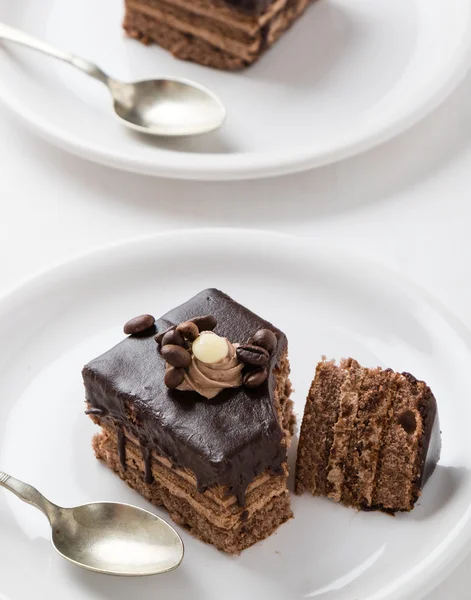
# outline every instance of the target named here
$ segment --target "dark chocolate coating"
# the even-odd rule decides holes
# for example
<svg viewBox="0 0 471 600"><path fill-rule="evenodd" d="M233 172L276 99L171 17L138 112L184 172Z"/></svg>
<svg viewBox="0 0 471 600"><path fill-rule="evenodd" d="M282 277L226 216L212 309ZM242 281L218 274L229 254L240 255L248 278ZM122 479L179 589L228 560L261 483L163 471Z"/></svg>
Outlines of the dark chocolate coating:
<svg viewBox="0 0 471 600"><path fill-rule="evenodd" d="M264 13L273 2L275 0L224 0L227 4L241 11L250 15L260 15Z"/></svg>
<svg viewBox="0 0 471 600"><path fill-rule="evenodd" d="M286 458L286 448L281 443L283 435L273 401L275 378L272 371L287 348L287 340L282 332L218 290L208 289L168 313L157 322L158 331L162 331L197 316L214 315L218 323L215 332L233 342L246 342L258 329L267 328L273 331L278 339L278 346L270 360L269 379L257 389L249 390L243 387L225 390L209 401L194 392L169 390L164 383L165 361L160 355L153 336L127 338L113 348L84 367L83 374L87 400L91 408L103 409L118 427L123 426L145 446L168 458L175 467L189 468L196 476L200 492L214 485L228 485L242 506L245 501L246 488L257 476L267 470L279 473Z"/></svg>
<svg viewBox="0 0 471 600"><path fill-rule="evenodd" d="M419 479L416 483L416 496L418 498L423 488L433 473L440 459L442 443L437 403L435 398L429 387L427 389L425 397L419 409L423 420L423 433L421 441L420 467L420 475Z"/></svg>

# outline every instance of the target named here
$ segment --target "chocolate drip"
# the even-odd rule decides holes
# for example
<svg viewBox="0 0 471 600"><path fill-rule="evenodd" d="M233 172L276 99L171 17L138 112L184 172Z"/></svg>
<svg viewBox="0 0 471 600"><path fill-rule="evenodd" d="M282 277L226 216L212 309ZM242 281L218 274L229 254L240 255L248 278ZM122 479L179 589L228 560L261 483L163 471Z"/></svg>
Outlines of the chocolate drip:
<svg viewBox="0 0 471 600"><path fill-rule="evenodd" d="M267 49L268 45L268 38L271 26L271 21L270 21L264 25L261 30L260 35L261 33L261 38L259 50L260 53L264 52Z"/></svg>
<svg viewBox="0 0 471 600"><path fill-rule="evenodd" d="M247 482L245 485L240 487L233 490L232 490L235 495L237 499L238 504L241 508L246 506L246 491L248 486Z"/></svg>
<svg viewBox="0 0 471 600"><path fill-rule="evenodd" d="M226 3L243 12L250 15L260 15L264 13L269 7L273 0L226 0Z"/></svg>
<svg viewBox="0 0 471 600"><path fill-rule="evenodd" d="M207 491L208 487L207 485L202 485L198 483L197 484L197 489L198 493L204 494Z"/></svg>
<svg viewBox="0 0 471 600"><path fill-rule="evenodd" d="M152 452L150 448L146 446L141 445L141 451L144 462L145 468L145 475L144 480L146 484L152 484L154 481L152 470Z"/></svg>
<svg viewBox="0 0 471 600"><path fill-rule="evenodd" d="M103 416L104 412L102 409L98 408L92 408L85 411L85 414L88 415Z"/></svg>
<svg viewBox="0 0 471 600"><path fill-rule="evenodd" d="M122 427L118 426L116 427L117 435L118 449L119 459L123 470L126 470L126 446L125 448L126 440L125 435Z"/></svg>

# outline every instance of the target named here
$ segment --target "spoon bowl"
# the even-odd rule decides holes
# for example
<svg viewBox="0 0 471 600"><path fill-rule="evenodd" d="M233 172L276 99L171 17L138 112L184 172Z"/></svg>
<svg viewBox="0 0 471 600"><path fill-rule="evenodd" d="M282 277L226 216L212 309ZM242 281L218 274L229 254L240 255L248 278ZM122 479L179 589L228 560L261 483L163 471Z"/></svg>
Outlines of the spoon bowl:
<svg viewBox="0 0 471 600"><path fill-rule="evenodd" d="M178 567L183 559L184 551L182 540L169 524L149 512L127 504L111 503L93 503L70 509L61 509L59 519L52 522L52 543L57 552L75 565L104 574L132 576L146 576L168 572Z"/></svg>
<svg viewBox="0 0 471 600"><path fill-rule="evenodd" d="M0 486L12 492L22 500L36 507L46 515L52 528L52 543L57 552L64 558L75 565L101 574L123 576L144 576L160 574L176 569L182 562L184 554L183 542L177 532L162 519L146 510L126 504L111 502L102 502L87 504L73 508L62 508L49 501L33 487L0 471Z"/></svg>
<svg viewBox="0 0 471 600"><path fill-rule="evenodd" d="M163 136L177 136L196 135L209 132L218 129L224 121L226 116L226 111L221 101L211 92L202 86L182 79L160 79L137 82L131 84L114 81L109 81L109 87L114 99L114 109L117 116L133 129L142 133Z"/></svg>
<svg viewBox="0 0 471 600"><path fill-rule="evenodd" d="M155 136L174 137L196 135L210 132L222 126L226 116L226 111L223 104L215 94L197 83L185 79L169 78L127 83L116 80L110 77L96 65L78 56L65 52L12 27L0 22L0 39L16 43L63 61L71 65L107 86L112 95L115 114L125 126L142 133Z"/></svg>

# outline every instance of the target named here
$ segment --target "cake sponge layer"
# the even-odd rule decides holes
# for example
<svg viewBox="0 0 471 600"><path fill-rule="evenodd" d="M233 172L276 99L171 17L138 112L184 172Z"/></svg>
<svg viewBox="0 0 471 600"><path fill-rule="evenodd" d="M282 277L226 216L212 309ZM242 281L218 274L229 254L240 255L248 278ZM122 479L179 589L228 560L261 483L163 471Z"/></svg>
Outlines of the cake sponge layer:
<svg viewBox="0 0 471 600"><path fill-rule="evenodd" d="M229 6L220 0L200 0L196 3L185 0L126 0L126 11L123 25L128 35L147 43L155 43L168 50L177 58L224 70L240 70L256 62L306 10L313 0L277 0L269 5L264 13L257 15L249 15Z"/></svg>
<svg viewBox="0 0 471 600"><path fill-rule="evenodd" d="M236 508L235 513L230 507L222 511L218 519L199 504L205 496L194 489L191 502L186 489L175 484L167 485L156 468L153 483L145 483L144 473L135 453L129 452L125 470L121 463L116 438L107 431L95 436L93 446L96 456L120 476L119 477L155 506L164 506L173 520L201 540L214 545L222 551L233 554L238 554L244 549L269 536L282 524L292 517L289 494L286 488L286 481L279 477L271 476L260 487L254 497L258 506L254 506L250 502L245 509ZM270 478L276 484L274 489L270 484Z"/></svg>

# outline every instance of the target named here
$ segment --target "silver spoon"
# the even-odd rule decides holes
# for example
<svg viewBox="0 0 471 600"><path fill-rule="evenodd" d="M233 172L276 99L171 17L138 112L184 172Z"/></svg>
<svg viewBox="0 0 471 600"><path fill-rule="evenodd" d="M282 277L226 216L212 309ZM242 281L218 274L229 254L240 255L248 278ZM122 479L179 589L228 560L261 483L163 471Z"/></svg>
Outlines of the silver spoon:
<svg viewBox="0 0 471 600"><path fill-rule="evenodd" d="M226 110L218 97L199 84L183 79L169 78L129 83L120 82L111 78L95 65L81 58L54 48L45 43L9 26L0 23L0 39L11 41L41 52L66 62L105 84L113 97L115 115L127 126L142 133L161 136L183 136L207 133L220 127L225 120Z"/></svg>
<svg viewBox="0 0 471 600"><path fill-rule="evenodd" d="M74 508L62 508L50 502L33 487L14 478L0 471L0 485L17 495L20 499L36 507L46 515L52 527L52 544L58 553L73 564L86 569L103 574L125 576L138 576L153 575L168 572L178 567L183 559L184 549L182 540L173 528L160 518L145 510L125 504L113 503L100 503L88 504Z"/></svg>

